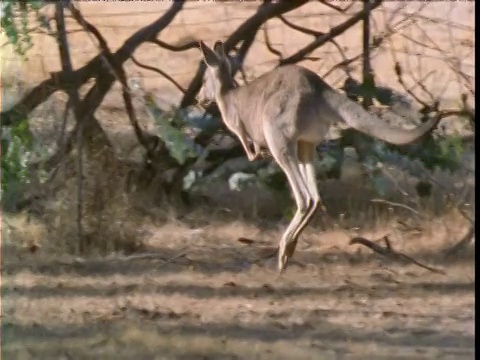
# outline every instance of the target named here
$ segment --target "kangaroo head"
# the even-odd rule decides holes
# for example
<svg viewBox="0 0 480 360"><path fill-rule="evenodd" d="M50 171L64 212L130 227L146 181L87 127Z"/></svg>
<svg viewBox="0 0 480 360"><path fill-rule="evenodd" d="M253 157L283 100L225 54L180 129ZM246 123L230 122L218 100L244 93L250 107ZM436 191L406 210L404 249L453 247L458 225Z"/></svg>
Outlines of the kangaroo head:
<svg viewBox="0 0 480 360"><path fill-rule="evenodd" d="M227 90L237 86L236 81L232 78L235 71L234 66L234 61L225 52L223 43L221 41L217 41L214 45L213 49L211 49L200 40L199 46L203 56L203 59L207 67L203 80L203 84L198 96L199 103L203 104L207 104L217 100L217 96L221 96L222 90Z"/></svg>

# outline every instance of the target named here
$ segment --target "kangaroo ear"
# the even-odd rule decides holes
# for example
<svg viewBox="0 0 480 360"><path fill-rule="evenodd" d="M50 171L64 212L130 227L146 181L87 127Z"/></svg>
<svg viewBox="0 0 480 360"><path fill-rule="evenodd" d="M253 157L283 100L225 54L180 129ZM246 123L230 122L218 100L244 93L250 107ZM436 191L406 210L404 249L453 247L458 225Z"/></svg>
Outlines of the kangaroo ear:
<svg viewBox="0 0 480 360"><path fill-rule="evenodd" d="M205 63L209 66L218 66L219 61L217 56L214 51L213 51L202 41L200 41L199 44L200 49L202 53Z"/></svg>
<svg viewBox="0 0 480 360"><path fill-rule="evenodd" d="M213 49L217 55L218 56L221 58L226 58L227 56L225 52L224 46L223 42L219 41L216 41L214 45Z"/></svg>
<svg viewBox="0 0 480 360"><path fill-rule="evenodd" d="M234 55L229 57L230 60L231 70L232 77L237 71L241 70L242 66L242 63L240 58L238 54Z"/></svg>

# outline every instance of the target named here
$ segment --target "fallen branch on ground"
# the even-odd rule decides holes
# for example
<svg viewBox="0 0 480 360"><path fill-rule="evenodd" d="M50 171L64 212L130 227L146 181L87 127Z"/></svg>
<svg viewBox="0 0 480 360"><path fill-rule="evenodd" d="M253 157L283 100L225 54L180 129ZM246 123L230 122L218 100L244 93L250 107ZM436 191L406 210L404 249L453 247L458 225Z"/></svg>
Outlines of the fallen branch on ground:
<svg viewBox="0 0 480 360"><path fill-rule="evenodd" d="M383 240L385 243L385 248L375 242L382 240L372 241L362 237L356 237L351 239L349 244L352 245L356 244L363 245L369 248L376 253L395 261L399 261L403 263L409 264L413 264L432 272L444 275L447 275L443 270L434 268L423 264L412 258L402 253L395 251L391 245L388 236L384 236Z"/></svg>

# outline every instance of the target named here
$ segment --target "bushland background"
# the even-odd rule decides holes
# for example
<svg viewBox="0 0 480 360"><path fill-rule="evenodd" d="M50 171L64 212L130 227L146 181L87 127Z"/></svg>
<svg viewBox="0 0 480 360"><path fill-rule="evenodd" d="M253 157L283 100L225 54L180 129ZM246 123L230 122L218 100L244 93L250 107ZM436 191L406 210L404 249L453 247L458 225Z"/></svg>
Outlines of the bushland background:
<svg viewBox="0 0 480 360"><path fill-rule="evenodd" d="M372 11L365 11L363 2L268 2L192 1L181 4L169 1L129 2L75 2L73 8L48 4L40 8L15 2L2 7L2 353L13 358L208 358L341 358L390 357L394 353L403 358L472 358L474 344L474 214L474 2L372 2ZM348 131L333 131L325 146L319 147L319 188L329 216L319 213L303 235L292 265L280 278L275 271L275 259L266 256L274 249L292 213L293 203L283 177L268 158L248 164L237 141L220 124L215 106L208 109L209 117L194 103L202 71L198 39L210 44L222 39L241 65L237 80L247 82L283 63L298 63L315 71L334 87L363 103L373 99L372 111L383 112L386 107L405 116L398 126L410 126L422 116L443 116L438 128L420 146L403 149L388 147ZM205 158L171 154L192 144L209 151ZM182 186L192 176L197 171L196 186ZM360 237L379 247L363 245L351 240ZM368 43L364 43L365 19L369 18ZM364 68L373 69L373 83Z"/></svg>

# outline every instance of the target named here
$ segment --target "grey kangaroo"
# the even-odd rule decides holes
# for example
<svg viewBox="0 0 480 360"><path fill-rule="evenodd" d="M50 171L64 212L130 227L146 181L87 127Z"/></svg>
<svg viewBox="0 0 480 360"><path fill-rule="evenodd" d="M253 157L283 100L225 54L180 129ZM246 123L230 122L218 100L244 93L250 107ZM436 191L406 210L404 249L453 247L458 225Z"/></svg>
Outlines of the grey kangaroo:
<svg viewBox="0 0 480 360"><path fill-rule="evenodd" d="M317 187L314 165L316 146L324 140L331 125L338 122L342 122L363 133L393 144L402 145L414 142L433 130L437 124L438 119L431 119L411 130L393 127L365 110L359 105L335 90L311 70L295 65L288 65L277 68L240 87L232 77L232 61L225 52L222 42L217 41L212 50L201 41L200 47L207 69L199 96L199 102L216 101L225 124L239 139L249 159L254 160L259 154L261 147L266 147L286 175L296 203L297 210L279 242L278 268L281 272L286 268L289 258L293 255L299 236L311 219L321 202ZM250 146L249 141L253 143L253 152Z"/></svg>

